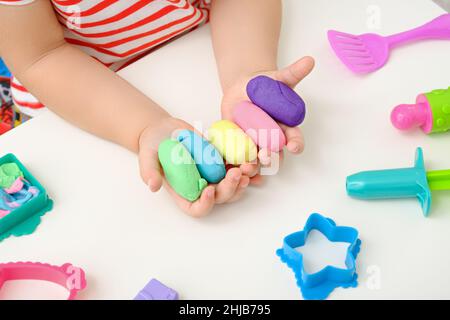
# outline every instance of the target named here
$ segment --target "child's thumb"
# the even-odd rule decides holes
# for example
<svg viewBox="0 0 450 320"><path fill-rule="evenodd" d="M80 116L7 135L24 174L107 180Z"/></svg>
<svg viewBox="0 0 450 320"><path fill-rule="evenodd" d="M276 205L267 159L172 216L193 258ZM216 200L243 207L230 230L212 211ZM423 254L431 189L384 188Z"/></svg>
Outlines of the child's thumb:
<svg viewBox="0 0 450 320"><path fill-rule="evenodd" d="M302 80L313 70L315 63L313 57L306 56L297 61L289 66L283 69L279 70L276 76L278 80L284 83L290 87L293 88Z"/></svg>
<svg viewBox="0 0 450 320"><path fill-rule="evenodd" d="M161 172L161 167L159 163L158 155L156 151L149 149L145 150L141 150L139 153L139 159L140 173L142 178L144 182L148 185L152 192L157 192L162 186L163 178Z"/></svg>

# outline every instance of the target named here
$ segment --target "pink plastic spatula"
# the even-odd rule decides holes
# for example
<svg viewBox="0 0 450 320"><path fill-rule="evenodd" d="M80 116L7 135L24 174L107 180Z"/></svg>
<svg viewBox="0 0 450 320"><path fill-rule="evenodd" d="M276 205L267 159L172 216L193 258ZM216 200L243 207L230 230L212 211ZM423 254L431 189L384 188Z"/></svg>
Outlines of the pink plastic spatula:
<svg viewBox="0 0 450 320"><path fill-rule="evenodd" d="M427 39L437 39L450 40L450 14L445 14L436 18L430 22L422 26L409 31L385 37L375 34L367 33L369 34L355 35L349 34L332 30L328 32L329 41L336 54L343 63L352 71L359 74L368 73L375 71L383 67L388 60L390 50L397 46L405 43Z"/></svg>

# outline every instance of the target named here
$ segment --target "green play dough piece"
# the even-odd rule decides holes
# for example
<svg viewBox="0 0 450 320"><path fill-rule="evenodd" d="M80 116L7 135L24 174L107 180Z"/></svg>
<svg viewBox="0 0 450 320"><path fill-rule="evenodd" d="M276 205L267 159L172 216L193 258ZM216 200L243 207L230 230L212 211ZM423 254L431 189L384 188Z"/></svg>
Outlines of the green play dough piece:
<svg viewBox="0 0 450 320"><path fill-rule="evenodd" d="M207 181L202 178L190 153L180 142L169 139L162 142L159 147L158 152L159 160L164 171L165 177L175 192L184 198L192 202L199 198L203 190L207 185Z"/></svg>
<svg viewBox="0 0 450 320"><path fill-rule="evenodd" d="M24 178L23 177L23 173L20 169L17 164L13 163L6 163L0 166L0 188L8 188L20 177Z"/></svg>

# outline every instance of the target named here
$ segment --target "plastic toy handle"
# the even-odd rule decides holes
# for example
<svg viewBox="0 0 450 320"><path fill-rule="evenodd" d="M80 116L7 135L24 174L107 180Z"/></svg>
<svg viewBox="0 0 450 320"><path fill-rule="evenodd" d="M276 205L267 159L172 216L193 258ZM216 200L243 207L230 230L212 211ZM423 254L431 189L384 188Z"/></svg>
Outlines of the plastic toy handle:
<svg viewBox="0 0 450 320"><path fill-rule="evenodd" d="M445 14L436 18L430 22L424 25L414 29L387 37L390 46L393 47L405 43L416 40L429 39L435 39L450 40L450 14Z"/></svg>
<svg viewBox="0 0 450 320"><path fill-rule="evenodd" d="M402 130L408 130L416 127L420 127L426 124L428 117L427 106L423 104L403 104L398 106L392 111L391 116L391 122L397 129Z"/></svg>
<svg viewBox="0 0 450 320"><path fill-rule="evenodd" d="M441 171L433 171L427 172L427 177L429 185L431 190L436 191L450 190L450 170L443 170Z"/></svg>

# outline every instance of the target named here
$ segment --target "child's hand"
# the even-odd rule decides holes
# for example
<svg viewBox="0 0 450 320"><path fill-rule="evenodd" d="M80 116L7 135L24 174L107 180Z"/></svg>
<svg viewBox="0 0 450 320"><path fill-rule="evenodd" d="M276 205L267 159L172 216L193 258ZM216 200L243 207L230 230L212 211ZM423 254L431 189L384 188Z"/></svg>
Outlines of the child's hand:
<svg viewBox="0 0 450 320"><path fill-rule="evenodd" d="M195 217L199 217L207 215L216 204L227 203L237 201L243 194L250 181L249 177L242 174L240 169L234 168L228 170L225 178L218 185L211 185L204 189L200 198L196 201L192 203L181 197L173 190L165 179L158 157L158 147L161 142L171 137L174 132L181 129L193 130L192 126L181 120L169 117L162 120L158 126L147 127L140 135L139 148L139 163L141 176L143 180L149 187L152 192L157 192L163 184L181 209L188 214Z"/></svg>
<svg viewBox="0 0 450 320"><path fill-rule="evenodd" d="M250 100L247 94L246 89L248 82L253 78L260 75L264 75L283 82L294 89L298 83L311 72L314 66L314 60L310 57L304 57L293 64L281 70L269 71L262 71L247 75L240 78L231 86L225 91L222 103L222 117L228 120L232 120L232 109L240 102L246 100ZM300 128L296 127L288 127L282 124L279 124L285 134L287 141L287 150L294 154L300 154L304 148L304 143L302 134ZM243 174L251 178L251 184L259 184L262 180L258 174L259 170L259 164L244 164L240 167ZM270 165L270 151L263 149L258 152L258 158L261 165ZM282 157L282 151L279 156Z"/></svg>

